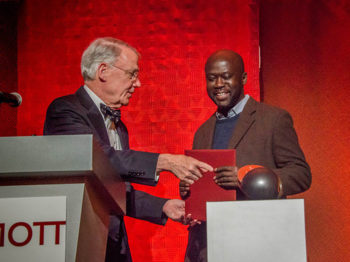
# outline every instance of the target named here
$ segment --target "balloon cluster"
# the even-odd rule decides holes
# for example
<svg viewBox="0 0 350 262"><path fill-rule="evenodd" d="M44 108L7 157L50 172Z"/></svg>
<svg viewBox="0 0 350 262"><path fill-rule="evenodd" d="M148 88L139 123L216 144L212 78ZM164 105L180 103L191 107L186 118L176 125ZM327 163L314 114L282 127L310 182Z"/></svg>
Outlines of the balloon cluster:
<svg viewBox="0 0 350 262"><path fill-rule="evenodd" d="M238 178L241 184L240 189L246 197L248 199L253 200L274 199L278 199L282 186L279 176L269 168L257 165L248 165L244 166L238 170Z"/></svg>

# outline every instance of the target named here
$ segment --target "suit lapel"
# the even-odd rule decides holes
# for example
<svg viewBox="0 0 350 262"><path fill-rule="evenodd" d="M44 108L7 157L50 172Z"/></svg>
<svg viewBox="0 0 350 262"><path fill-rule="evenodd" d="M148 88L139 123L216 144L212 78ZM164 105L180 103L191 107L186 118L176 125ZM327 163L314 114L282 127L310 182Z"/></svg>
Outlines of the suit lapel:
<svg viewBox="0 0 350 262"><path fill-rule="evenodd" d="M249 98L249 99L242 112L241 113L234 131L229 143L228 148L236 148L239 143L244 136L255 121L255 115L257 103L253 98Z"/></svg>
<svg viewBox="0 0 350 262"><path fill-rule="evenodd" d="M104 121L99 110L89 96L83 87L81 87L77 90L76 94L81 104L86 108L87 112L87 116L96 132L104 143L108 144L110 143Z"/></svg>
<svg viewBox="0 0 350 262"><path fill-rule="evenodd" d="M117 130L121 144L123 150L128 150L129 148L129 141L127 129L123 122L120 120L118 123Z"/></svg>

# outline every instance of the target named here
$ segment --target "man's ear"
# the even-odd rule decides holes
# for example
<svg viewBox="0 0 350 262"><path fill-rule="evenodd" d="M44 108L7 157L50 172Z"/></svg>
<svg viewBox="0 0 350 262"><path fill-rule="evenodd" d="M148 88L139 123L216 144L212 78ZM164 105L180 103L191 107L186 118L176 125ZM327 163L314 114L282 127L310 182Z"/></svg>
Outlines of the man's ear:
<svg viewBox="0 0 350 262"><path fill-rule="evenodd" d="M98 78L100 81L105 82L107 77L108 71L108 65L106 63L103 63L99 64L99 65L96 71L97 80Z"/></svg>
<svg viewBox="0 0 350 262"><path fill-rule="evenodd" d="M242 84L245 85L247 81L247 74L248 73L244 72L242 74Z"/></svg>

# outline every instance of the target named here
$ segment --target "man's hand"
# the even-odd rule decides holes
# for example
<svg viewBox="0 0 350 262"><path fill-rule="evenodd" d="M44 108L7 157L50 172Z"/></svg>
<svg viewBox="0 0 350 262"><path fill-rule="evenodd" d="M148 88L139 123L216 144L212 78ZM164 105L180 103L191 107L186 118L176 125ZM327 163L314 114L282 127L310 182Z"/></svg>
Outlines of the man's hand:
<svg viewBox="0 0 350 262"><path fill-rule="evenodd" d="M177 199L173 199L169 200L164 204L163 209L162 211L171 219L178 222L182 222L184 220L185 214L185 201Z"/></svg>
<svg viewBox="0 0 350 262"><path fill-rule="evenodd" d="M196 219L192 219L192 218L191 214L185 215L185 201L177 199L171 199L166 202L163 207L163 211L168 217L174 221L179 222L185 225L188 225L193 226L197 224L198 224L202 223Z"/></svg>
<svg viewBox="0 0 350 262"><path fill-rule="evenodd" d="M209 165L205 163L188 156L183 155L161 154L160 153L157 164L157 169L156 167L157 172L164 171L169 171L173 173L176 177L190 184L192 184L202 176L201 172L213 171L213 168Z"/></svg>
<svg viewBox="0 0 350 262"><path fill-rule="evenodd" d="M181 180L179 184L179 187L180 195L182 199L186 199L189 195L190 191L190 184L183 180Z"/></svg>
<svg viewBox="0 0 350 262"><path fill-rule="evenodd" d="M216 184L225 189L228 190L236 189L240 187L240 182L237 175L238 173L238 168L235 166L225 166L217 168L214 171L216 175L214 176L214 180Z"/></svg>
<svg viewBox="0 0 350 262"><path fill-rule="evenodd" d="M196 219L193 219L191 214L187 214L186 217L185 216L182 222L183 225L189 225L190 227L194 226L198 224L202 224L200 223L202 222Z"/></svg>

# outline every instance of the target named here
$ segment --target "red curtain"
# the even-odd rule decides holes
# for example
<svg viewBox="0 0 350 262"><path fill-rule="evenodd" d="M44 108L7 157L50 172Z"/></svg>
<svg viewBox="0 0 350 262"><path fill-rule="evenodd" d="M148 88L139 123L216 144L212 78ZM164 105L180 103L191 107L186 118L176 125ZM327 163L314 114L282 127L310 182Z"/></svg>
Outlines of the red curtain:
<svg viewBox="0 0 350 262"><path fill-rule="evenodd" d="M334 261L345 262L350 261L350 254L348 250L350 245L350 213L349 209L350 195L350 152L349 148L350 134L350 113L348 101L350 100L350 76L349 72L350 64L350 38L349 34L350 22L350 1L302 0L287 0L282 2L277 0L266 0L261 2L261 11L260 32L262 60L262 77L265 102L283 107L292 113L300 141L312 170L313 182L310 190L303 194L294 197L305 199L307 249L310 262L325 262Z"/></svg>
<svg viewBox="0 0 350 262"><path fill-rule="evenodd" d="M181 153L191 147L194 132L216 109L207 96L205 86L204 63L209 54L218 49L227 48L235 50L244 57L249 78L245 91L259 100L258 46L259 38L257 0L221 0L142 1L138 0L122 1L108 0L104 1L90 0L65 1L53 0L44 2L39 0L27 0L22 3L19 14L18 39L18 88L23 97L23 104L19 110L17 135L41 135L47 106L56 97L74 92L83 83L80 74L80 59L82 52L94 38L104 36L113 36L124 40L137 47L143 57L140 62L142 87L134 94L129 106L123 109L123 117L129 129L131 146L133 149L157 152ZM183 261L187 236L186 227L171 221L164 227L133 219L127 219L126 223L134 261ZM156 188L135 185L136 187L156 195L171 198L178 198L178 182L171 174L164 174Z"/></svg>

